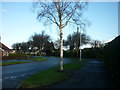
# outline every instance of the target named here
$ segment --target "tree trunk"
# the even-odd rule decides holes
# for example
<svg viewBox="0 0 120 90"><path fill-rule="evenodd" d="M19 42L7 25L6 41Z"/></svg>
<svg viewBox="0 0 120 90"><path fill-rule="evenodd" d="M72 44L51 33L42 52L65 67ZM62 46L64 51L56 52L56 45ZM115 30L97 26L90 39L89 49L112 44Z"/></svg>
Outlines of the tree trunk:
<svg viewBox="0 0 120 90"><path fill-rule="evenodd" d="M63 71L63 37L62 28L60 26L60 71Z"/></svg>

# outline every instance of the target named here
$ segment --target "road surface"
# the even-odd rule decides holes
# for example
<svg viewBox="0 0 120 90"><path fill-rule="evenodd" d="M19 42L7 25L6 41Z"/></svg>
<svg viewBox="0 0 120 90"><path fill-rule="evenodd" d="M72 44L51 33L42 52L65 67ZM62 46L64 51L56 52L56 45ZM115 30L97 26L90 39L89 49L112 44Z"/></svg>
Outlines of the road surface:
<svg viewBox="0 0 120 90"><path fill-rule="evenodd" d="M2 88L16 88L20 82L26 78L27 77L40 71L46 70L48 69L59 65L59 58L55 57L45 57L49 59L48 60L35 62L20 64L13 65L3 66L2 69ZM63 59L64 61L64 63L68 63L71 62L71 61L67 59Z"/></svg>

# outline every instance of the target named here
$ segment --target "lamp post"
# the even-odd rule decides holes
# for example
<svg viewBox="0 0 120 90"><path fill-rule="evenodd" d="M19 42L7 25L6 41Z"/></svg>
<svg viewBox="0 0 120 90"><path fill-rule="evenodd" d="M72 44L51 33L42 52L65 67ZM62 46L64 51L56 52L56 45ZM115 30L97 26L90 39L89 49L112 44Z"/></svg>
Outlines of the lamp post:
<svg viewBox="0 0 120 90"><path fill-rule="evenodd" d="M80 31L80 62L81 60L81 29ZM79 31L79 27L77 27L77 33Z"/></svg>
<svg viewBox="0 0 120 90"><path fill-rule="evenodd" d="M80 62L81 60L81 29L80 31Z"/></svg>

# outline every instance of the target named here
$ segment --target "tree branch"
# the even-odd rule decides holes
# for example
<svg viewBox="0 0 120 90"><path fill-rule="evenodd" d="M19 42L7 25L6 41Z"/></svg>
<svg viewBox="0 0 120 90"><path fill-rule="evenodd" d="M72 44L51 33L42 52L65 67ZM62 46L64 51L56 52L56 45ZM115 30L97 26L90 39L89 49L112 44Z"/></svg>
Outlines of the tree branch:
<svg viewBox="0 0 120 90"><path fill-rule="evenodd" d="M63 24L63 28L67 25L69 21L72 17L74 13L77 8L76 5L70 13L71 14L68 19L67 19L65 24Z"/></svg>
<svg viewBox="0 0 120 90"><path fill-rule="evenodd" d="M40 4L41 4L41 7L43 7L45 12L46 11L47 12L45 17L46 17L51 20L53 23L57 24L57 26L59 26L59 24L57 22L56 18L55 18L55 16L50 12L49 7L47 5L41 2ZM48 14L51 16L52 16L53 19L51 19L51 17L47 16ZM42 4L43 4L43 5ZM54 19L54 20L53 20Z"/></svg>

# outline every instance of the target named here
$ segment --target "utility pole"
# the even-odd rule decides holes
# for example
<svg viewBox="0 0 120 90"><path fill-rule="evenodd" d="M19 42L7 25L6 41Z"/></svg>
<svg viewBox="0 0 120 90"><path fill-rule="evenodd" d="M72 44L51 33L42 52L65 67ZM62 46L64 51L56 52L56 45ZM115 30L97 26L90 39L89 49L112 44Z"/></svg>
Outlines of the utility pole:
<svg viewBox="0 0 120 90"><path fill-rule="evenodd" d="M78 58L79 56L79 28L77 26L77 43L76 47L77 53L76 57Z"/></svg>
<svg viewBox="0 0 120 90"><path fill-rule="evenodd" d="M81 29L80 31L80 62L81 60Z"/></svg>
<svg viewBox="0 0 120 90"><path fill-rule="evenodd" d="M80 31L80 62L81 60L81 29ZM79 27L77 27L77 31L79 31Z"/></svg>

